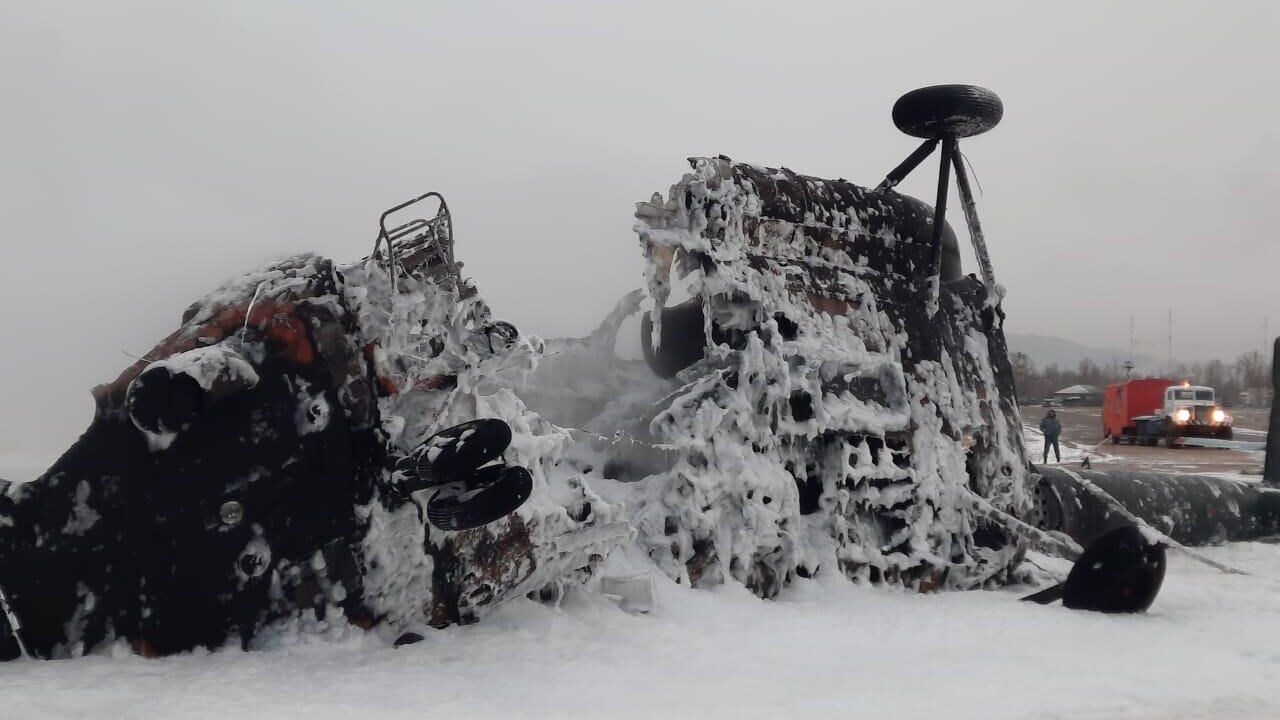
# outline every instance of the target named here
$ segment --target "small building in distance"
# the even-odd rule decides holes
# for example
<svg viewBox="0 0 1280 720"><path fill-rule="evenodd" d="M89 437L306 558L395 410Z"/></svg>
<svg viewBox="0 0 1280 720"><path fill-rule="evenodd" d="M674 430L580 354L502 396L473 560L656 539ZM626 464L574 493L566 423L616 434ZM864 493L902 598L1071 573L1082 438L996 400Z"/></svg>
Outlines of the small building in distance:
<svg viewBox="0 0 1280 720"><path fill-rule="evenodd" d="M1270 388L1249 388L1238 393L1236 400L1237 406L1265 408L1271 406L1273 399L1273 390Z"/></svg>
<svg viewBox="0 0 1280 720"><path fill-rule="evenodd" d="M1053 397L1065 406L1079 405L1088 406L1102 406L1103 390L1097 386L1087 385L1074 385L1054 392Z"/></svg>

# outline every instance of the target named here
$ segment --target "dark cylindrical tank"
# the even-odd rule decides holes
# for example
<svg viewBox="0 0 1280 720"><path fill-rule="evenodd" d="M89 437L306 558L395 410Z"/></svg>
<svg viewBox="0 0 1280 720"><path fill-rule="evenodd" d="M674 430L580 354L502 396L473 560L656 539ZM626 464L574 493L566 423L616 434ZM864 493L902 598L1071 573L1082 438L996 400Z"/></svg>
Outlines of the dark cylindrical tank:
<svg viewBox="0 0 1280 720"><path fill-rule="evenodd" d="M1043 529L1063 532L1085 546L1107 531L1131 522L1100 493L1087 486L1087 481L1120 503L1126 510L1177 541L1190 546L1257 539L1280 534L1280 490L1229 479L1199 475L1180 475L1149 472L1077 470L1043 466L1038 468L1039 478L1033 487L1035 506L1034 523Z"/></svg>

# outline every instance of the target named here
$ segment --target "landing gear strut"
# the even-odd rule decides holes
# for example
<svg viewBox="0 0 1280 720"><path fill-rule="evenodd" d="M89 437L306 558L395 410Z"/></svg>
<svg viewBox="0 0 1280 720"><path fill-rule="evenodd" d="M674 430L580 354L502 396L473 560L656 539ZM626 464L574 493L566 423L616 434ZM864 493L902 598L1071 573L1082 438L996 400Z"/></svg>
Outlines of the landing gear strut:
<svg viewBox="0 0 1280 720"><path fill-rule="evenodd" d="M905 134L926 139L905 161L892 170L875 190L879 193L893 188L942 144L942 151L933 224L932 245L933 254L928 279L930 307L935 309L939 293L943 235L950 170L953 166L969 231L989 301L993 306L999 300L990 259L958 142L960 138L981 134L995 127L1003 116L1003 102L992 92L980 87L965 85L941 85L917 89L902 96L894 105L893 118L896 126Z"/></svg>

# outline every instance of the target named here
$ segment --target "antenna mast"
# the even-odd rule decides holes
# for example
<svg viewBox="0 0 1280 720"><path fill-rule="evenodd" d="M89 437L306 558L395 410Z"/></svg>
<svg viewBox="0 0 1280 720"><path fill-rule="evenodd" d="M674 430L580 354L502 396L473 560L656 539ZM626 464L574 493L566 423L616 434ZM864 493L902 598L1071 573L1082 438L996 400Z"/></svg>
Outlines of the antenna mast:
<svg viewBox="0 0 1280 720"><path fill-rule="evenodd" d="M1125 371L1125 377L1126 381L1132 379L1133 371L1135 367L1134 358L1136 355L1135 324L1133 314L1130 315L1130 356L1122 366Z"/></svg>
<svg viewBox="0 0 1280 720"><path fill-rule="evenodd" d="M1130 353L1129 360L1132 361L1136 355L1135 324L1134 315L1131 314L1129 323L1130 327Z"/></svg>

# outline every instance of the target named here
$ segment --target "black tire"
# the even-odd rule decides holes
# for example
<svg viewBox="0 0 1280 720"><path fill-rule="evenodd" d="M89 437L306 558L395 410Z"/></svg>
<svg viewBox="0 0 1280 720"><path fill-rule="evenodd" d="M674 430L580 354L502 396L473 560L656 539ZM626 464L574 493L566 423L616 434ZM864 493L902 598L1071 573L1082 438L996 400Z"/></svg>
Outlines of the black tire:
<svg viewBox="0 0 1280 720"><path fill-rule="evenodd" d="M424 442L414 454L415 472L417 479L416 490L454 481L501 456L512 441L512 431L507 423L499 419L489 418L470 421L440 431Z"/></svg>
<svg viewBox="0 0 1280 720"><path fill-rule="evenodd" d="M1119 444L1121 439L1119 435L1112 434L1110 437L1111 443L1114 445Z"/></svg>
<svg viewBox="0 0 1280 720"><path fill-rule="evenodd" d="M994 92L977 86L967 85L937 85L913 90L900 97L892 109L893 122L902 132L915 137L930 139L941 139L948 136L958 138L974 136L985 132L996 126L1003 116L1003 103Z"/></svg>
<svg viewBox="0 0 1280 720"><path fill-rule="evenodd" d="M452 484L441 489L427 502L427 516L430 523L441 530L460 531L480 527L500 519L515 511L530 497L532 490L532 476L526 468L515 466L493 466L479 470L472 476L464 481Z"/></svg>

